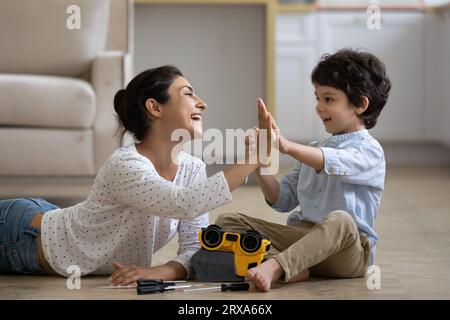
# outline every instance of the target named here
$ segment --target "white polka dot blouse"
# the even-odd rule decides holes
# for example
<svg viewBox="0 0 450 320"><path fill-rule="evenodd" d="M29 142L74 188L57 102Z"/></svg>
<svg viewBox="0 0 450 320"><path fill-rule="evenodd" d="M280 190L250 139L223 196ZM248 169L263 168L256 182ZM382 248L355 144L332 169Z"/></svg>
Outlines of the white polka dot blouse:
<svg viewBox="0 0 450 320"><path fill-rule="evenodd" d="M83 202L71 207L49 211L43 216L41 235L45 258L59 275L70 276L66 271L69 266L76 265L80 268L82 274L108 275L114 271L111 263L116 262L150 267L152 255L171 239L179 231L179 247L175 261L182 264L190 275L190 258L200 247L198 240L198 230L208 224L208 212L233 200L226 180L222 171L207 179L204 161L183 152L180 153L178 169L173 182L160 177L150 160L137 152L135 145L130 145L116 150L99 171L87 199Z"/></svg>

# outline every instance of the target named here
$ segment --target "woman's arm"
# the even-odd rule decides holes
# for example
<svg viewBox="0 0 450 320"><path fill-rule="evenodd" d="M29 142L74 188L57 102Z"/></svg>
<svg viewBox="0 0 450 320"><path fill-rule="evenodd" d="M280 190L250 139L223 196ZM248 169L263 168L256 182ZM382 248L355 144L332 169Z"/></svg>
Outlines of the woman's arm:
<svg viewBox="0 0 450 320"><path fill-rule="evenodd" d="M238 187L245 182L246 178L258 168L259 168L259 164L237 164L229 167L224 170L224 175L229 187L230 191L234 191Z"/></svg>
<svg viewBox="0 0 450 320"><path fill-rule="evenodd" d="M131 264L132 265L123 265L119 263L114 263L113 265L116 270L109 278L109 281L114 285L128 285L133 283L141 279L161 279L167 281L172 280L176 280L185 279L187 272L183 265L174 261L170 261L163 265L151 267L142 267Z"/></svg>
<svg viewBox="0 0 450 320"><path fill-rule="evenodd" d="M157 215L164 218L181 219L192 219L204 213L228 203L232 201L232 196L223 172L218 173L209 178L192 184L187 187L178 185L163 178L141 158L135 155L131 154L123 157L117 161L113 162L106 175L106 181L108 185L110 196L117 202L128 205L137 209L141 210L143 214L152 215Z"/></svg>

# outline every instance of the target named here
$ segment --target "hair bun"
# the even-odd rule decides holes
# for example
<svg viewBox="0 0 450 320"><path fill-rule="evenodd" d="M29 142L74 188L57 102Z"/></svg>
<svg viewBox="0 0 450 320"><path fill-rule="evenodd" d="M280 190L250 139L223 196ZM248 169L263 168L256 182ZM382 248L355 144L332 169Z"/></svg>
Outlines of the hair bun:
<svg viewBox="0 0 450 320"><path fill-rule="evenodd" d="M131 102L127 99L126 89L121 89L115 94L114 99L114 108L117 114L117 116L121 125L125 130L130 132L134 134L136 130L136 126L141 121L137 117L137 112L133 109L136 109Z"/></svg>
<svg viewBox="0 0 450 320"><path fill-rule="evenodd" d="M121 89L115 94L114 99L114 108L116 112L119 116L120 117L122 116L124 111L126 108L127 101L126 98L126 91L125 89Z"/></svg>

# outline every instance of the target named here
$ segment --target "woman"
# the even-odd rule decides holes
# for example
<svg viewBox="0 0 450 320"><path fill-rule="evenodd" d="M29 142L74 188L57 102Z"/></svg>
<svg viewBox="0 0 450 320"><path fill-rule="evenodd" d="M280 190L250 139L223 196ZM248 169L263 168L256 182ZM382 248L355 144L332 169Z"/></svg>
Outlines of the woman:
<svg viewBox="0 0 450 320"><path fill-rule="evenodd" d="M87 199L83 202L71 207L61 209L41 199L17 199L0 201L0 243L3 249L0 253L0 272L15 272L27 274L57 274L68 277L67 268L72 265L79 266L82 275L107 275L116 270L110 279L113 284L129 284L141 278L155 278L167 280L184 279L190 276L190 258L199 247L197 236L198 230L208 224L208 211L232 201L231 192L244 182L246 177L258 168L258 164L234 165L207 179L203 161L182 152L177 152L178 165L172 161L172 151L178 142L170 140L174 129L187 129L192 137L202 133L202 116L207 107L178 69L172 66L164 66L142 72L131 81L125 90L118 91L114 98L114 105L121 126L134 135L138 143L117 149L100 169ZM150 266L152 255L172 238L179 231L179 248L177 258L163 265L152 267L139 267L135 265Z"/></svg>

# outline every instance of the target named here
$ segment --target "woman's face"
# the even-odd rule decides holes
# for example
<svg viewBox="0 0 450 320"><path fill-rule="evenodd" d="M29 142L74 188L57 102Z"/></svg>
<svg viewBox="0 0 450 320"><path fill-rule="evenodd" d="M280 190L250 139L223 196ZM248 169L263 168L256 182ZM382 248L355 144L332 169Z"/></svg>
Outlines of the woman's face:
<svg viewBox="0 0 450 320"><path fill-rule="evenodd" d="M206 103L196 95L194 90L190 83L183 77L179 76L173 81L168 90L170 98L162 107L162 112L163 116L161 118L164 128L167 128L172 134L175 129L187 129L192 138L197 138L202 137L203 133L202 123L203 115L207 107Z"/></svg>

